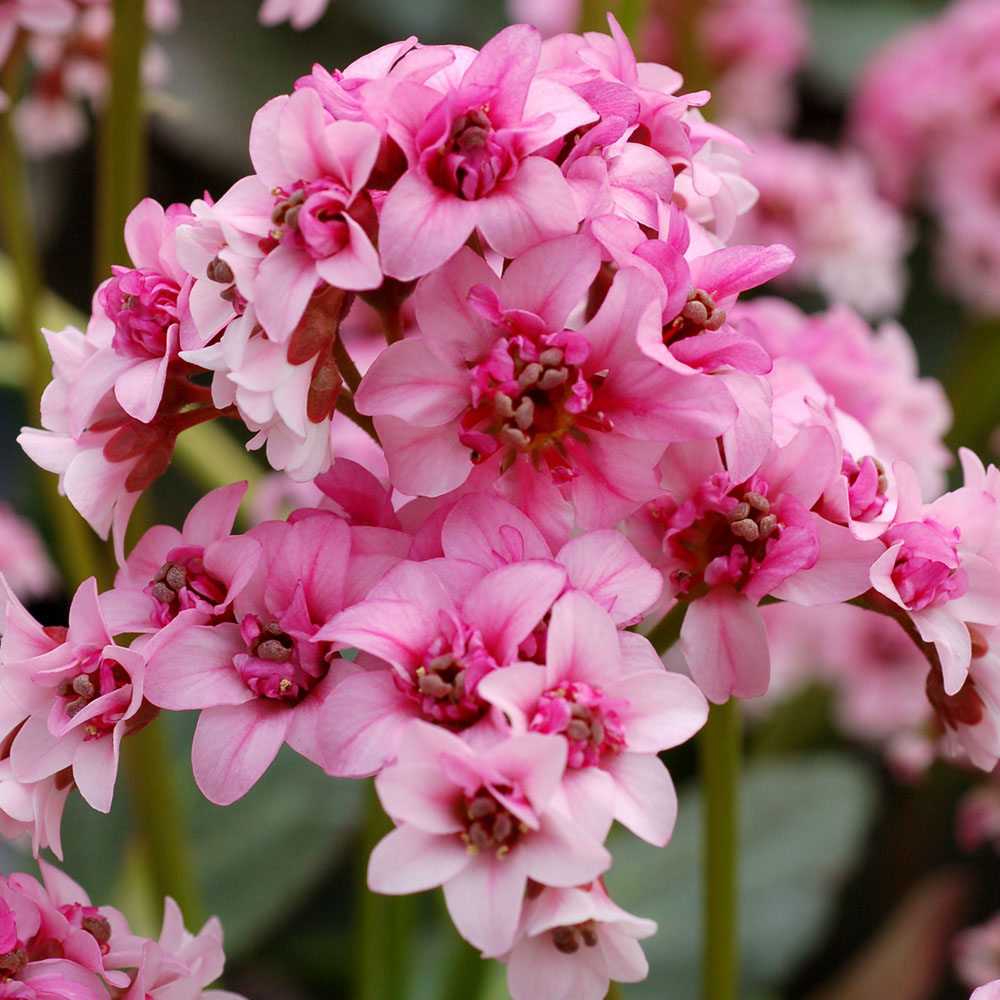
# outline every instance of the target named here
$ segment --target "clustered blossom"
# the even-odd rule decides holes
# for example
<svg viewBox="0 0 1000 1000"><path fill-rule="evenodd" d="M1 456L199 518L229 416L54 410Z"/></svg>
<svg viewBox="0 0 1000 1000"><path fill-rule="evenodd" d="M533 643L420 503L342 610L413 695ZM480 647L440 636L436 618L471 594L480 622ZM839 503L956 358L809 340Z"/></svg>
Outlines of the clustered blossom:
<svg viewBox="0 0 1000 1000"><path fill-rule="evenodd" d="M996 111L1000 88L993 57L1000 34L1000 8L990 0L959 0L934 20L918 25L892 41L873 58L854 97L851 115L853 139L874 162L883 191L899 205L919 206L930 212L939 227L937 258L942 284L978 312L995 314L1000 308L1000 243L997 236L1000 210L996 153L1000 139Z"/></svg>
<svg viewBox="0 0 1000 1000"><path fill-rule="evenodd" d="M918 378L910 343L898 325L873 330L845 306L816 317L738 296L787 270L794 256L787 246L732 243L734 229L757 195L741 172L742 142L700 115L707 94L683 94L675 71L637 60L614 19L609 34L541 36L527 24L508 27L479 50L403 39L333 72L319 66L257 112L249 138L253 171L220 197L166 208L144 200L125 224L129 256L98 289L88 329L48 333L55 375L42 400L42 429L25 429L19 440L99 533L114 532L120 567L112 589L80 586L66 628L43 627L7 592L0 689L0 828L58 848L61 808L73 786L97 809L110 807L121 741L164 709L200 711L192 749L193 776L210 801L228 805L254 786L284 744L335 777L370 777L395 827L372 851L369 886L394 895L441 886L456 929L486 956L505 961L514 1000L601 1000L611 979L634 982L647 971L638 943L654 926L617 908L601 879L613 862L605 840L614 820L657 847L670 841L678 802L660 753L693 737L713 702L764 695L772 677L767 605L779 600L808 611L855 600L904 624L930 664L909 671L927 691L899 724L934 728L934 747L990 769L1000 756L1000 473L963 454L965 486L941 496L948 410L937 384ZM124 531L136 499L167 466L177 434L217 416L241 420L283 481L252 528L233 532L244 485L225 485L197 502L180 529L155 525L125 554ZM646 634L667 614L684 620L669 671Z"/></svg>
<svg viewBox="0 0 1000 1000"><path fill-rule="evenodd" d="M42 881L20 872L0 879L0 996L14 1000L45 1000L68 997L83 1000L243 1000L233 992L204 988L220 976L224 962L221 927L217 918L211 918L196 936L185 929L180 911L173 899L166 898L161 934L157 941L134 935L122 914L109 906L94 907L82 888L57 869L40 861Z"/></svg>

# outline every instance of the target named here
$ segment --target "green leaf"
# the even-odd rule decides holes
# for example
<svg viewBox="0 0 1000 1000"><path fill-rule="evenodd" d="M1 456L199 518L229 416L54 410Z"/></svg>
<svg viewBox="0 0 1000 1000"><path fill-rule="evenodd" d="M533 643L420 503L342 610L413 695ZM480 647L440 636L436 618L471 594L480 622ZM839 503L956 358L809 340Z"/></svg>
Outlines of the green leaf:
<svg viewBox="0 0 1000 1000"><path fill-rule="evenodd" d="M776 988L817 942L831 914L838 890L862 847L875 805L874 777L862 763L844 755L826 754L749 764L744 773L741 796L741 968L743 996ZM629 1000L660 1000L666 994L673 1000L694 1000L698 995L701 924L701 803L698 791L690 788L681 793L678 824L671 843L663 851L649 846L623 831L616 831L610 845L616 862L605 879L614 900L627 910L658 921L658 934L642 943L651 966L647 981L624 988Z"/></svg>

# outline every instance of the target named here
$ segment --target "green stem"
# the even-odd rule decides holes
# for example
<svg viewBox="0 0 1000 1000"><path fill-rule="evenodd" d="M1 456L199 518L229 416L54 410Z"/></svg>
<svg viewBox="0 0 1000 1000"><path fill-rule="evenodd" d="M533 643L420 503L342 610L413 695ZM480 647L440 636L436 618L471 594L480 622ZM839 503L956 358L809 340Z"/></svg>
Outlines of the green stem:
<svg viewBox="0 0 1000 1000"><path fill-rule="evenodd" d="M688 606L688 602L678 602L671 609L652 629L646 636L661 656L678 641L683 622Z"/></svg>
<svg viewBox="0 0 1000 1000"><path fill-rule="evenodd" d="M738 791L741 733L738 699L731 698L725 704L712 705L707 723L699 736L700 765L705 806L704 903L703 911L702 1000L736 1000L738 993L739 961L738 942Z"/></svg>
<svg viewBox="0 0 1000 1000"><path fill-rule="evenodd" d="M624 1000L624 993L620 984L611 981L605 1000Z"/></svg>
<svg viewBox="0 0 1000 1000"><path fill-rule="evenodd" d="M407 971L412 963L412 926L413 898L378 895L367 888L367 864L372 847L394 827L381 807L372 784L367 790L368 796L356 891L358 915L355 925L355 1000L402 1000L407 994Z"/></svg>
<svg viewBox="0 0 1000 1000"><path fill-rule="evenodd" d="M24 391L29 419L34 423L39 420L41 395L48 382L52 362L40 331L39 308L43 290L42 269L31 211L31 198L26 169L13 126L12 115L9 111L0 115L0 228L9 258L16 288L16 304L11 323L11 331L19 341L29 362ZM94 573L102 576L99 556L89 530L64 497L59 496L56 482L48 472L37 469L38 481L53 542L54 554L70 589ZM5 73L4 84L10 85Z"/></svg>
<svg viewBox="0 0 1000 1000"><path fill-rule="evenodd" d="M112 0L114 22L109 53L110 91L98 138L98 162L96 240L94 270L96 283L108 277L112 263L124 264L127 258L123 230L126 217L145 192L146 164L145 127L140 69L146 36L144 0Z"/></svg>
<svg viewBox="0 0 1000 1000"><path fill-rule="evenodd" d="M139 841L149 862L153 884L157 897L171 895L182 909L187 927L200 927L203 917L201 901L191 857L186 850L190 840L187 820L179 786L176 779L177 757L172 753L165 724L161 719L127 739L123 754L130 783Z"/></svg>
<svg viewBox="0 0 1000 1000"><path fill-rule="evenodd" d="M478 951L458 936L454 934L454 946L440 1000L469 1000L483 995L483 988L493 963L482 957Z"/></svg>

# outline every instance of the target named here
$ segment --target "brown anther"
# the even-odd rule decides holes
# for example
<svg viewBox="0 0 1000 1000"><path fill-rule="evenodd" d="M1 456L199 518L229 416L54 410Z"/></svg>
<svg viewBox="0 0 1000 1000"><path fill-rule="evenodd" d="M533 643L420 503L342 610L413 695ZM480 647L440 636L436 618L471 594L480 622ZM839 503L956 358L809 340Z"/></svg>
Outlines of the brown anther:
<svg viewBox="0 0 1000 1000"><path fill-rule="evenodd" d="M696 299L688 302L682 311L681 315L685 318L699 326L704 326L709 316L709 311L701 300Z"/></svg>
<svg viewBox="0 0 1000 1000"><path fill-rule="evenodd" d="M279 639L274 638L258 643L255 654L258 658L274 662L286 662L291 659L293 652L292 648L283 644Z"/></svg>
<svg viewBox="0 0 1000 1000"><path fill-rule="evenodd" d="M479 796L471 801L467 807L467 815L470 820L479 820L486 816L495 814L498 809L498 805L495 800L487 796Z"/></svg>
<svg viewBox="0 0 1000 1000"><path fill-rule="evenodd" d="M418 690L423 694L439 699L449 697L453 692L453 686L435 673L425 673L419 676L417 683Z"/></svg>
<svg viewBox="0 0 1000 1000"><path fill-rule="evenodd" d="M497 812L493 825L492 835L495 841L503 842L507 840L514 831L514 822L510 814L507 811Z"/></svg>
<svg viewBox="0 0 1000 1000"><path fill-rule="evenodd" d="M512 399L504 393L497 391L494 397L494 406L497 413L504 418L509 419L514 416L514 409Z"/></svg>
<svg viewBox="0 0 1000 1000"><path fill-rule="evenodd" d="M584 943L588 947L593 947L597 945L599 940L596 928L592 922L588 922L579 926L580 935Z"/></svg>
<svg viewBox="0 0 1000 1000"><path fill-rule="evenodd" d="M579 950L580 945L578 935L575 927L565 926L553 928L552 932L552 937L555 948L560 952L564 954L572 954Z"/></svg>
<svg viewBox="0 0 1000 1000"><path fill-rule="evenodd" d="M591 734L591 727L584 719L572 719L568 724L566 730L566 735L570 740L577 741L589 741Z"/></svg>
<svg viewBox="0 0 1000 1000"><path fill-rule="evenodd" d="M289 209L284 218L284 222L286 226L293 229L297 228L297 220L301 210L302 205L297 205Z"/></svg>
<svg viewBox="0 0 1000 1000"><path fill-rule="evenodd" d="M750 514L751 508L749 503L744 501L737 504L737 506L726 516L730 522L739 521L747 518Z"/></svg>
<svg viewBox="0 0 1000 1000"><path fill-rule="evenodd" d="M187 574L185 568L177 564L170 564L164 576L164 581L173 591L178 592L187 585Z"/></svg>
<svg viewBox="0 0 1000 1000"><path fill-rule="evenodd" d="M717 330L725 323L727 316L725 311L717 307L712 310L710 315L704 324L705 329L711 331Z"/></svg>
<svg viewBox="0 0 1000 1000"><path fill-rule="evenodd" d="M219 257L215 256L208 264L206 270L206 275L209 280L227 285L231 284L234 280L234 275L229 265Z"/></svg>
<svg viewBox="0 0 1000 1000"><path fill-rule="evenodd" d="M101 916L84 916L81 922L82 929L90 934L100 945L108 942L111 936L111 927L109 921L105 918Z"/></svg>
<svg viewBox="0 0 1000 1000"><path fill-rule="evenodd" d="M759 537L765 539L769 537L778 526L777 517L773 514L768 514L760 518L758 522Z"/></svg>
<svg viewBox="0 0 1000 1000"><path fill-rule="evenodd" d="M156 600L165 604L171 604L176 598L178 594L164 582L160 581L153 584L151 591L151 596Z"/></svg>
<svg viewBox="0 0 1000 1000"><path fill-rule="evenodd" d="M566 367L547 369L537 383L539 389L548 390L562 384L567 381L569 373Z"/></svg>
<svg viewBox="0 0 1000 1000"><path fill-rule="evenodd" d="M986 655L989 651L989 644L987 640L980 631L973 626L966 625L970 635L971 645L971 654L972 658L980 658Z"/></svg>
<svg viewBox="0 0 1000 1000"><path fill-rule="evenodd" d="M756 522L748 518L730 523L731 530L734 534L748 542L754 542L758 540L760 532Z"/></svg>
<svg viewBox="0 0 1000 1000"><path fill-rule="evenodd" d="M264 623L261 626L263 632L268 635L278 637L284 634L281 625L276 620L272 619Z"/></svg>
<svg viewBox="0 0 1000 1000"><path fill-rule="evenodd" d="M880 473L877 480L877 494L885 494L888 489L888 478L884 473Z"/></svg>
<svg viewBox="0 0 1000 1000"><path fill-rule="evenodd" d="M26 950L22 947L18 947L0 955L0 973L11 975L15 974L28 963L28 956Z"/></svg>
<svg viewBox="0 0 1000 1000"><path fill-rule="evenodd" d="M769 502L766 497L758 493L752 492L746 492L743 497L744 501L750 504L754 508L764 514L768 514L770 507Z"/></svg>
<svg viewBox="0 0 1000 1000"><path fill-rule="evenodd" d="M481 850L490 846L493 838L491 834L484 825L479 822L473 822L468 829L468 835L470 842L477 850Z"/></svg>
<svg viewBox="0 0 1000 1000"><path fill-rule="evenodd" d="M97 692L89 676L85 674L81 674L74 678L71 685L73 692L85 699L92 699Z"/></svg>
<svg viewBox="0 0 1000 1000"><path fill-rule="evenodd" d="M561 366L564 360L564 353L563 349L556 347L550 347L540 353L539 358L539 362L548 366Z"/></svg>
<svg viewBox="0 0 1000 1000"><path fill-rule="evenodd" d="M233 286L228 287L219 293L220 297L221 298L227 301L234 302L238 299L239 293L234 284Z"/></svg>
<svg viewBox="0 0 1000 1000"><path fill-rule="evenodd" d="M518 427L523 431L527 431L531 426L534 420L535 412L534 402L528 397L523 397L514 414L514 419Z"/></svg>
<svg viewBox="0 0 1000 1000"><path fill-rule="evenodd" d="M433 658L426 665L426 670L436 673L447 669L451 667L456 663L454 657L451 653L446 653Z"/></svg>
<svg viewBox="0 0 1000 1000"><path fill-rule="evenodd" d="M66 713L69 718L73 718L78 713L89 704L89 700L81 697L66 704L65 709Z"/></svg>
<svg viewBox="0 0 1000 1000"><path fill-rule="evenodd" d="M521 388L525 389L535 385L544 372L544 367L536 362L527 364L518 377L518 383Z"/></svg>
<svg viewBox="0 0 1000 1000"><path fill-rule="evenodd" d="M498 433L498 437L503 443L520 448L525 448L529 445L530 441L529 437L522 431L514 427L508 425L501 428Z"/></svg>
<svg viewBox="0 0 1000 1000"><path fill-rule="evenodd" d="M605 729L603 724L600 720L595 718L592 722L590 728L590 741L593 745L598 746L604 741L605 735Z"/></svg>

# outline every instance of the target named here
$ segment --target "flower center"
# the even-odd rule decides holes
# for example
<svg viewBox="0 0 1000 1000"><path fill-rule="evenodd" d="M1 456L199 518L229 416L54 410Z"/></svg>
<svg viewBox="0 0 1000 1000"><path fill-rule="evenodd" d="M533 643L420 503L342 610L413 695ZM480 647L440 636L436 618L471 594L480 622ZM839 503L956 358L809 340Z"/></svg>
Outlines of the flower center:
<svg viewBox="0 0 1000 1000"><path fill-rule="evenodd" d="M578 951L582 944L587 947L595 947L599 941L595 921L590 920L574 925L562 925L554 928L550 931L554 948L564 954L572 954Z"/></svg>
<svg viewBox="0 0 1000 1000"><path fill-rule="evenodd" d="M527 829L508 809L498 802L486 788L482 786L472 796L464 795L463 819L466 828L460 835L470 855L486 851L492 851L499 860L505 857ZM503 793L509 789L509 785L497 789Z"/></svg>
<svg viewBox="0 0 1000 1000"><path fill-rule="evenodd" d="M497 184L516 169L516 160L510 150L498 139L485 107L471 109L453 119L448 140L437 150L429 166L428 174L433 183L465 200L476 200L488 194Z"/></svg>
<svg viewBox="0 0 1000 1000"><path fill-rule="evenodd" d="M225 599L226 587L206 571L203 560L203 549L198 546L177 547L167 553L167 560L161 567L144 592L157 603L150 615L152 623L161 627L176 617L180 611L193 608L212 614L215 608Z"/></svg>
<svg viewBox="0 0 1000 1000"><path fill-rule="evenodd" d="M706 291L692 287L685 305L681 312L668 324L663 327L663 342L666 344L720 328L726 320L726 312L716 306L713 299Z"/></svg>
<svg viewBox="0 0 1000 1000"><path fill-rule="evenodd" d="M922 521L907 522L892 526L883 537L888 547L902 540L891 575L892 580L907 609L912 611L942 604L965 594L969 588L966 572L959 567L960 559L957 549L960 533L958 528L949 530L933 519L927 518Z"/></svg>
<svg viewBox="0 0 1000 1000"><path fill-rule="evenodd" d="M173 280L149 268L130 269L118 266L112 266L113 277L99 292L98 299L106 314L116 325L111 347L120 355L146 360L162 358L166 351L166 334L169 327L178 322L177 300L180 288Z"/></svg>
<svg viewBox="0 0 1000 1000"><path fill-rule="evenodd" d="M247 652L236 655L232 663L243 680L258 697L297 703L302 700L326 673L329 665L324 657L323 644L296 641L273 617L263 619L253 614L247 614L241 624L241 634L247 645Z"/></svg>
<svg viewBox="0 0 1000 1000"><path fill-rule="evenodd" d="M462 729L478 720L489 707L477 694L478 682L488 673L497 668L497 664L486 650L479 631L462 623L455 623L455 630L451 638L439 636L424 655L421 665L417 667L410 682L397 677L397 686L420 705L425 717L435 722Z"/></svg>
<svg viewBox="0 0 1000 1000"><path fill-rule="evenodd" d="M736 586L745 583L766 557L770 545L784 526L773 511L766 495L768 485L757 475L746 483L724 493L729 477L724 473L714 476L700 488L697 494L669 517L664 546L667 554L683 565L670 575L682 598L692 599L703 595L711 585L725 578Z"/></svg>
<svg viewBox="0 0 1000 1000"><path fill-rule="evenodd" d="M628 707L628 701L609 697L601 690L580 682L571 682L545 693L541 697L529 727L532 731L564 735L568 742L568 767L579 768L596 766L606 754L615 754L626 748L625 731L618 712Z"/></svg>
<svg viewBox="0 0 1000 1000"><path fill-rule="evenodd" d="M118 662L106 657L98 660L95 653L82 659L78 664L80 672L63 680L56 689L58 696L64 699L63 707L67 717L72 719L95 700L131 685L131 678L126 669ZM112 730L122 717L125 706L116 700L108 705L107 710L88 718L84 724L85 740L97 738Z"/></svg>
<svg viewBox="0 0 1000 1000"><path fill-rule="evenodd" d="M316 259L322 259L336 254L350 243L350 231L344 216L352 199L349 191L331 178L322 178L309 182L297 181L290 191L278 188L272 190L275 200L271 218L275 226L270 235L274 241L308 251Z"/></svg>
<svg viewBox="0 0 1000 1000"><path fill-rule="evenodd" d="M601 412L589 413L595 391L604 381L602 376L585 377L579 367L589 353L589 345L584 338L568 330L559 334L545 334L533 340L521 334L498 343L488 359L472 368L474 406L461 417L460 442L470 448L472 461L478 463L505 448L504 468L511 466L518 453L529 453L536 465L545 461L557 482L567 482L576 476L561 440L568 434L581 441L587 441L589 432L605 432L612 429L611 421Z"/></svg>
<svg viewBox="0 0 1000 1000"><path fill-rule="evenodd" d="M884 467L878 459L873 456L864 456L859 463L845 450L842 459L842 473L847 480L850 515L856 521L867 521L876 518L883 510L887 501L886 491L889 486Z"/></svg>

